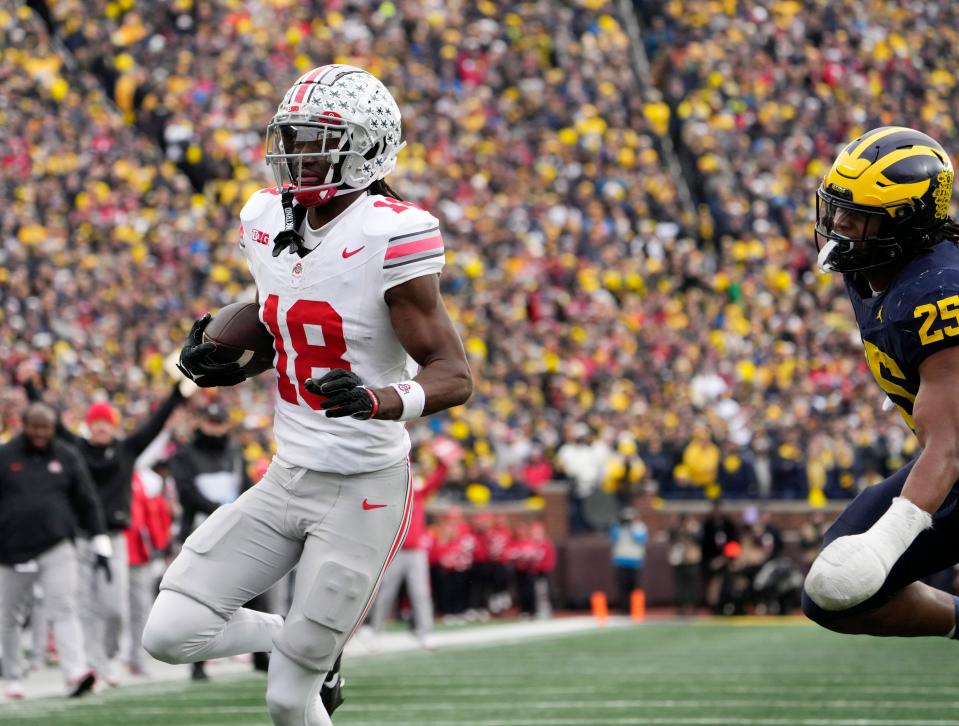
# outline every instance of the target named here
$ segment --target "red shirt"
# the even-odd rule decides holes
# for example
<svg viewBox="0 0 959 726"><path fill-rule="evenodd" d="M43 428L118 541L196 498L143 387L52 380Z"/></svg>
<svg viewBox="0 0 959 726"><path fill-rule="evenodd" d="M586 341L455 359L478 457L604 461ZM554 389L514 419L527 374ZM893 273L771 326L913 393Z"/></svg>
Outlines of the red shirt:
<svg viewBox="0 0 959 726"><path fill-rule="evenodd" d="M424 480L414 480L413 504L410 523L407 535L402 547L409 550L429 550L430 544L426 524L425 505L428 498L443 485L448 468L440 463L428 478ZM422 482L417 488L417 481Z"/></svg>
<svg viewBox="0 0 959 726"><path fill-rule="evenodd" d="M146 497L138 471L133 473L132 484L131 513L130 525L124 532L127 543L129 565L142 565L150 562L152 551L163 550L169 546L171 537L172 515L170 506L164 496Z"/></svg>

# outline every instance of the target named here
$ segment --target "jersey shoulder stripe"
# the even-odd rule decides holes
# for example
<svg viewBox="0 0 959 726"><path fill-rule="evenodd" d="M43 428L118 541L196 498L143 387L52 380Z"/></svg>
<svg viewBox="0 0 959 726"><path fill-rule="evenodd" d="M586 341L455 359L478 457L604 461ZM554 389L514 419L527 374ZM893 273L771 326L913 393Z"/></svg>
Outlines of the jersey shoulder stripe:
<svg viewBox="0 0 959 726"><path fill-rule="evenodd" d="M434 226L422 231L400 235L389 240L384 258L384 268L396 267L429 258L444 255L444 244L438 226Z"/></svg>

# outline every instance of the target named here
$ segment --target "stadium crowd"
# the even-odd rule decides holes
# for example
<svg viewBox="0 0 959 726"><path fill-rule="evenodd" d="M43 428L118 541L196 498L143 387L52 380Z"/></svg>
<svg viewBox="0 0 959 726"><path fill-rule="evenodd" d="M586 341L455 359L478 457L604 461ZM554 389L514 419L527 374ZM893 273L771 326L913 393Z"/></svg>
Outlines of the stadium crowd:
<svg viewBox="0 0 959 726"><path fill-rule="evenodd" d="M413 427L419 443L441 433L463 445L465 454L451 481L466 501L527 498L546 479L568 478L578 500L601 487L624 495L652 479L664 496L845 497L897 465L913 446L871 391L838 285L811 272L808 227L815 179L837 142L868 119L837 118L808 140L809 109L827 102L808 90L807 76L824 72L821 56L798 61L789 49L822 33L831 16L827 6L802 21L777 4L770 14L757 4L724 22L747 38L752 24L779 23L784 27L777 92L803 114L760 103L773 87L746 59L719 76L709 62L737 33L704 33L700 16L675 3L661 16L639 13L652 30L645 37L662 94L638 84L624 58L629 40L612 4L599 0L558 8L542 1L514 10L498 3L325 3L323 14L297 4L262 2L237 9L230 3L50 3L51 21L78 64L69 68L28 9L5 15L9 44L5 91L24 102L8 108L3 183L13 211L4 217L3 289L6 309L0 337L12 360L33 358L74 423L91 399L104 395L136 415L165 389L162 356L176 347L193 315L246 294L248 279L233 246L236 214L246 195L265 183L261 134L278 94L299 72L321 62L342 61L368 67L399 92L409 144L395 180L400 192L440 216L449 243L444 289L467 346L478 383L473 405ZM259 470L269 455L270 385L268 379L221 394L244 428L250 466ZM675 134L701 204L696 223L663 160L662 138ZM869 68L867 45L832 43L823 52L856 54L827 66ZM932 106L956 102L945 79Z"/></svg>
<svg viewBox="0 0 959 726"><path fill-rule="evenodd" d="M431 572L439 613L458 617L485 604L496 612L515 599L525 612L544 612L540 584L553 563L538 523L508 533L498 517L463 518L455 505L518 500L538 507L541 487L554 480L569 481L575 527L590 527L578 505L597 490L614 494L622 505L652 487L665 498L843 499L902 465L916 444L874 391L840 281L816 274L811 232L815 188L838 144L872 125L917 122L952 150L957 149L956 12L950 4L828 2L634 3L652 74L639 80L630 64L628 25L613 0L511 3L431 0L291 2L47 0L26 6L0 1L0 194L0 348L6 384L0 392L0 435L15 433L27 398L22 384L37 377L68 428L81 432L91 403L107 399L122 412L121 425L132 427L170 393L165 358L179 346L196 315L253 293L236 244L237 213L247 196L270 181L262 160L263 132L283 91L301 72L330 61L366 66L398 94L408 144L392 181L401 194L440 217L448 250L442 287L472 363L477 388L470 405L411 425L417 462L424 475L444 471L439 496L454 505L428 532ZM684 519L672 534L677 583L699 570L719 611L748 601L738 572L774 547L760 517L733 548L710 555L701 523ZM253 482L269 462L273 379L268 375L233 389L199 394L170 420L171 451L192 437L191 415L214 401L226 406ZM665 156L675 147L694 200L691 207Z"/></svg>
<svg viewBox="0 0 959 726"><path fill-rule="evenodd" d="M603 488L625 499L652 480L663 496L845 497L900 464L915 442L878 406L838 284L810 270L809 228L813 190L835 145L858 129L902 119L882 102L884 88L926 90L907 93L906 110L949 146L954 142L955 79L948 70L950 20L950 7L920 11L900 2L869 16L828 4L800 17L795 3L747 4L728 16L687 12L686 3L669 3L660 14L637 2L657 90L638 84L624 58L629 40L612 4L598 0L556 9L552 4L438 3L324 4L324 13L289 3L86 3L51 1L49 18L64 46L52 44L42 21L27 8L0 10L5 43L3 74L5 146L0 179L8 209L2 220L0 339L9 377L3 400L4 427L12 430L23 401L14 372L23 360L38 368L70 427L79 427L89 402L107 396L133 421L169 389L163 362L196 314L248 293L248 279L233 246L236 213L246 196L264 183L261 134L279 92L300 72L324 61L352 62L369 68L399 92L409 142L395 186L442 218L450 249L443 286L473 362L478 385L472 406L414 426L418 460L429 469L437 440L455 442L464 455L446 474L444 497L473 503L528 498L549 480L568 479L576 500ZM267 379L219 394L238 424L252 475L269 459L270 384ZM696 222L666 169L661 140L669 134L677 144L699 205ZM907 36L884 34L885 12L911 13ZM837 17L848 11L858 18L849 29L837 30ZM915 62L904 62L904 47L922 48ZM777 37L768 48L741 41ZM172 424L186 437L185 416Z"/></svg>

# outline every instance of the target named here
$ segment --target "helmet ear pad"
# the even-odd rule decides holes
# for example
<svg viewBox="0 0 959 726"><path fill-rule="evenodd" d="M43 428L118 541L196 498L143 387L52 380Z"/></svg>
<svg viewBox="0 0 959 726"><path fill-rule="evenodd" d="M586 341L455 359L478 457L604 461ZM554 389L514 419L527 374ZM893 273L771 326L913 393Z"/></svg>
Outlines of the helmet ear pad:
<svg viewBox="0 0 959 726"><path fill-rule="evenodd" d="M373 142L366 130L362 126L354 125L351 130L350 146L349 150L356 153L345 154L340 169L340 177L345 185L353 189L364 189L377 180L385 176L388 171L380 173L380 167L386 167L380 156L386 149L386 144L384 140ZM393 163L388 166L390 171L395 163L395 154L390 158Z"/></svg>

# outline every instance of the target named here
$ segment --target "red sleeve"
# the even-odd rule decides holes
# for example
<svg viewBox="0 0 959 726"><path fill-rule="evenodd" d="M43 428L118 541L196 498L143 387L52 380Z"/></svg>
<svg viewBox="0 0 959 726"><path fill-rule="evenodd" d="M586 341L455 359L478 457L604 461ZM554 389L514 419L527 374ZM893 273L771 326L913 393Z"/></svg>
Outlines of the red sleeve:
<svg viewBox="0 0 959 726"><path fill-rule="evenodd" d="M541 546L537 564L537 570L542 573L546 573L550 572L555 568L556 560L556 555L555 548L551 541L544 541Z"/></svg>
<svg viewBox="0 0 959 726"><path fill-rule="evenodd" d="M440 463L424 482L423 488L420 493L424 499L429 496L442 487L445 482L445 478L448 471L448 467Z"/></svg>

